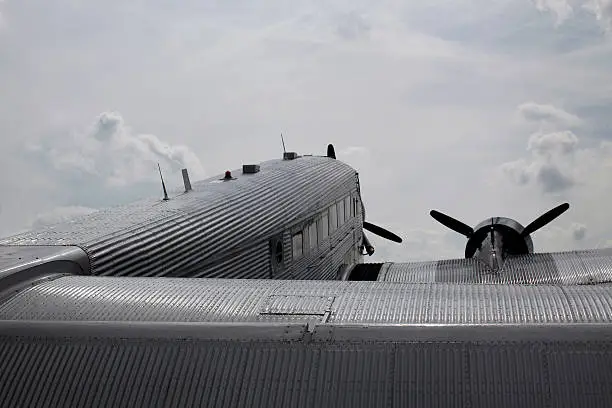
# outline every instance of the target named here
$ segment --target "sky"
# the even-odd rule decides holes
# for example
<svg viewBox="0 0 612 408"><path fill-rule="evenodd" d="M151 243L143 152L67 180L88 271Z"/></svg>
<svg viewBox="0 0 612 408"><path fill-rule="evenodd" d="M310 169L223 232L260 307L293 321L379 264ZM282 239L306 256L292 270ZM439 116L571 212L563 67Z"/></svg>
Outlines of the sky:
<svg viewBox="0 0 612 408"><path fill-rule="evenodd" d="M404 261L462 257L465 239L434 221L427 213L434 208L473 225L490 216L508 216L526 225L543 212L567 200L572 207L565 215L532 235L536 251L557 251L612 246L612 158L612 0L470 0L407 2L388 0L323 1L233 0L221 2L140 0L107 0L104 4L74 0L0 0L0 237L100 209L160 194L155 163L160 162L169 185L181 185L180 168L187 167L193 180L222 173L225 169L281 156L280 132L290 150L303 154L324 154L328 143L334 143L338 158L359 170L368 221L387 227L405 239L401 245L370 237L378 252L369 261Z"/></svg>

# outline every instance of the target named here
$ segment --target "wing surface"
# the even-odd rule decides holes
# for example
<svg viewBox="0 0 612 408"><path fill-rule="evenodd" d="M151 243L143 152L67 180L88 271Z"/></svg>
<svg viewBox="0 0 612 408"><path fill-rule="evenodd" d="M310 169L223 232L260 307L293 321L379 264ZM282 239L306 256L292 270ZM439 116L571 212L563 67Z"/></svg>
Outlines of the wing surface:
<svg viewBox="0 0 612 408"><path fill-rule="evenodd" d="M416 407L427 406L564 407L612 405L612 285L506 284L493 285L445 282L272 281L268 280L113 277L83 276L80 248L53 248L42 254L31 254L26 264L15 262L15 257L0 258L0 396L4 406L116 406L135 407L166 406L297 407ZM437 263L411 265L426 277L437 271ZM607 265L605 254L598 253L585 268L591 272L597 264ZM462 263L468 272L475 269L469 263ZM448 271L462 271L451 263Z"/></svg>
<svg viewBox="0 0 612 408"><path fill-rule="evenodd" d="M508 257L505 261L502 268L497 272L492 271L485 263L475 258L465 259L466 258L426 262L398 263L387 263L382 266L378 277L378 281L425 283L480 283L503 284L560 284L564 285L589 284L612 282L612 248L603 249L549 253L540 253Z"/></svg>

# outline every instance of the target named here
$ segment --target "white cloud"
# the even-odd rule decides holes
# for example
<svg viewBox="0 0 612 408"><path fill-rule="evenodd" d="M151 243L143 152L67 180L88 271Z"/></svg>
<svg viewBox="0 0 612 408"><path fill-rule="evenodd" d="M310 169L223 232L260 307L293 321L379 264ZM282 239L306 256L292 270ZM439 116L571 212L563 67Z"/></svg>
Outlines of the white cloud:
<svg viewBox="0 0 612 408"><path fill-rule="evenodd" d="M537 158L530 161L522 159L512 162L502 164L501 169L510 179L519 185L527 185L529 184L536 185L542 193L546 194L562 192L574 186L577 182L569 172L557 163L544 159Z"/></svg>
<svg viewBox="0 0 612 408"><path fill-rule="evenodd" d="M572 7L567 0L533 0L534 4L538 10L543 11L550 12L554 14L556 18L557 25L561 24L571 16L573 12L573 8Z"/></svg>
<svg viewBox="0 0 612 408"><path fill-rule="evenodd" d="M523 118L529 121L557 126L566 126L573 127L581 125L581 121L578 117L552 105L546 104L540 104L533 102L527 102L518 106L518 111Z"/></svg>
<svg viewBox="0 0 612 408"><path fill-rule="evenodd" d="M536 154L548 156L552 154L566 155L572 153L576 148L579 142L578 138L572 131L564 131L549 133L545 133L537 132L530 136L528 143L528 150L533 152Z"/></svg>
<svg viewBox="0 0 612 408"><path fill-rule="evenodd" d="M556 25L558 26L565 22L573 16L576 11L575 7L580 7L591 12L604 29L608 29L612 28L612 0L533 0L535 7L540 11L552 13L556 19Z"/></svg>
<svg viewBox="0 0 612 408"><path fill-rule="evenodd" d="M527 145L527 155L501 165L500 169L506 180L512 182L518 189L508 186L508 194L516 195L522 203L537 202L539 197L549 197L548 202L570 201L572 208L560 221L561 225L548 226L537 241L542 250L564 250L593 248L608 240L611 233L609 226L612 220L606 211L602 211L602 204L612 200L609 190L612 180L612 142L592 140L588 143L582 143L582 139L570 130L557 130L548 132L538 131L530 136ZM553 121L558 129L567 125L568 121ZM549 112L557 111L552 106ZM536 122L535 126L541 125Z"/></svg>
<svg viewBox="0 0 612 408"><path fill-rule="evenodd" d="M199 158L212 173L280 156L279 131L285 134L288 147L301 153L324 154L327 143L334 143L339 160L346 160L359 170L369 220L395 231L406 230L406 245L397 245L372 237L381 255L387 247L396 260L462 255L462 246L421 231L444 231L427 215L430 208L440 208L472 225L489 216L504 215L525 221L569 195L573 208L559 223L581 222L590 227L580 245L589 245L606 234L596 215L610 199L606 148L598 144L609 127L609 70L612 53L610 38L601 34L605 10L587 12L572 0L572 12L552 1L537 3L566 22L553 28L550 15L539 14L530 2L477 0L467 1L322 3L266 1L205 4L191 0L170 7L159 2L105 2L106 19L94 3L60 0L45 8L43 0L7 2L6 15L11 24L0 34L0 111L0 188L3 211L0 215L0 233L27 225L36 215L59 206L102 207L160 193L155 164L159 160L167 173L184 164L196 179ZM577 243L568 234L552 237L543 244L553 249ZM122 115L110 113L87 129L70 133L110 106ZM508 174L490 181L500 163L507 163ZM584 109L596 105L602 114L593 120ZM517 122L511 109L526 100L520 118ZM180 181L180 174L168 174L166 182ZM39 151L22 152L27 144L36 145ZM532 135L531 149L526 151L528 135Z"/></svg>
<svg viewBox="0 0 612 408"><path fill-rule="evenodd" d="M579 139L571 130L562 130L558 131L539 131L532 134L529 138L526 149L531 153L531 157L527 159L523 158L502 164L499 169L518 185L526 185L530 184L537 185L544 194L556 194L572 188L577 182L574 169L576 163L574 157L579 145ZM539 125L540 128L556 129L580 124L581 120L576 116L552 105L543 105L530 102L519 105L518 110L523 117ZM542 126L543 122L547 126Z"/></svg>
<svg viewBox="0 0 612 408"><path fill-rule="evenodd" d="M612 0L591 0L586 2L583 7L593 13L597 19L604 27L608 29L612 28Z"/></svg>
<svg viewBox="0 0 612 408"><path fill-rule="evenodd" d="M92 126L86 132L79 132L53 139L51 144L47 139L39 145L35 145L32 149L48 159L56 170L69 173L81 173L99 178L108 186L123 186L157 178L156 163L161 162L162 167L176 172L186 167L195 180L204 177L203 167L198 157L185 145L168 145L154 135L134 133L125 123L120 114L113 112L105 112L100 115Z"/></svg>

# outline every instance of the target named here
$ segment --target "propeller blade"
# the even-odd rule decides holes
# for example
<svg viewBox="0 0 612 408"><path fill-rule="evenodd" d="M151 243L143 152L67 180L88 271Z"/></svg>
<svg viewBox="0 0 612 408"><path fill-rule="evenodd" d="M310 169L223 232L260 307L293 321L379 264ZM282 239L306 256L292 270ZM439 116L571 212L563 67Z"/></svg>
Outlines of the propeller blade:
<svg viewBox="0 0 612 408"><path fill-rule="evenodd" d="M541 228L552 221L563 213L569 209L569 203L564 203L548 211L533 221L525 228L521 234L522 236L526 236L532 233Z"/></svg>
<svg viewBox="0 0 612 408"><path fill-rule="evenodd" d="M334 146L331 144L329 144L327 148L327 157L331 158L336 159L336 156Z"/></svg>
<svg viewBox="0 0 612 408"><path fill-rule="evenodd" d="M363 228L379 236L395 242L399 243L403 242L401 238L395 234L381 227L365 221L363 223Z"/></svg>
<svg viewBox="0 0 612 408"><path fill-rule="evenodd" d="M459 233L469 238L473 235L474 231L473 228L447 215L435 210L431 210L430 215L436 220L442 224L450 229Z"/></svg>

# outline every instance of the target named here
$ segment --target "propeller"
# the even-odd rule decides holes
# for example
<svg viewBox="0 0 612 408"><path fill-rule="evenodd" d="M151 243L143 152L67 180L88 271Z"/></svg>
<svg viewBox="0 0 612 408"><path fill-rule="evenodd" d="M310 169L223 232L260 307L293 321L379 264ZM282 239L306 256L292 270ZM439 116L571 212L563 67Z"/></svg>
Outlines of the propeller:
<svg viewBox="0 0 612 408"><path fill-rule="evenodd" d="M546 225L558 217L563 213L569 209L569 203L564 203L548 211L533 221L525 227L521 234L524 237L532 233Z"/></svg>
<svg viewBox="0 0 612 408"><path fill-rule="evenodd" d="M445 214L435 210L431 210L430 215L436 220L442 224L450 229L459 233L469 238L472 236L474 232L473 228L460 221L457 220Z"/></svg>
<svg viewBox="0 0 612 408"><path fill-rule="evenodd" d="M402 238L384 228L371 223L364 220L363 224L363 228L369 231L374 234L386 239L390 240L394 242L400 243L402 242ZM328 144L327 149L327 157L331 158L336 159L335 150L333 144ZM370 250L367 252L371 255L370 251L373 253L374 248L370 245ZM369 241L367 241L367 242L369 246Z"/></svg>
<svg viewBox="0 0 612 408"><path fill-rule="evenodd" d="M371 223L364 221L363 224L363 228L371 232L372 233L381 237L398 243L402 243L402 238L391 232L381 227Z"/></svg>

